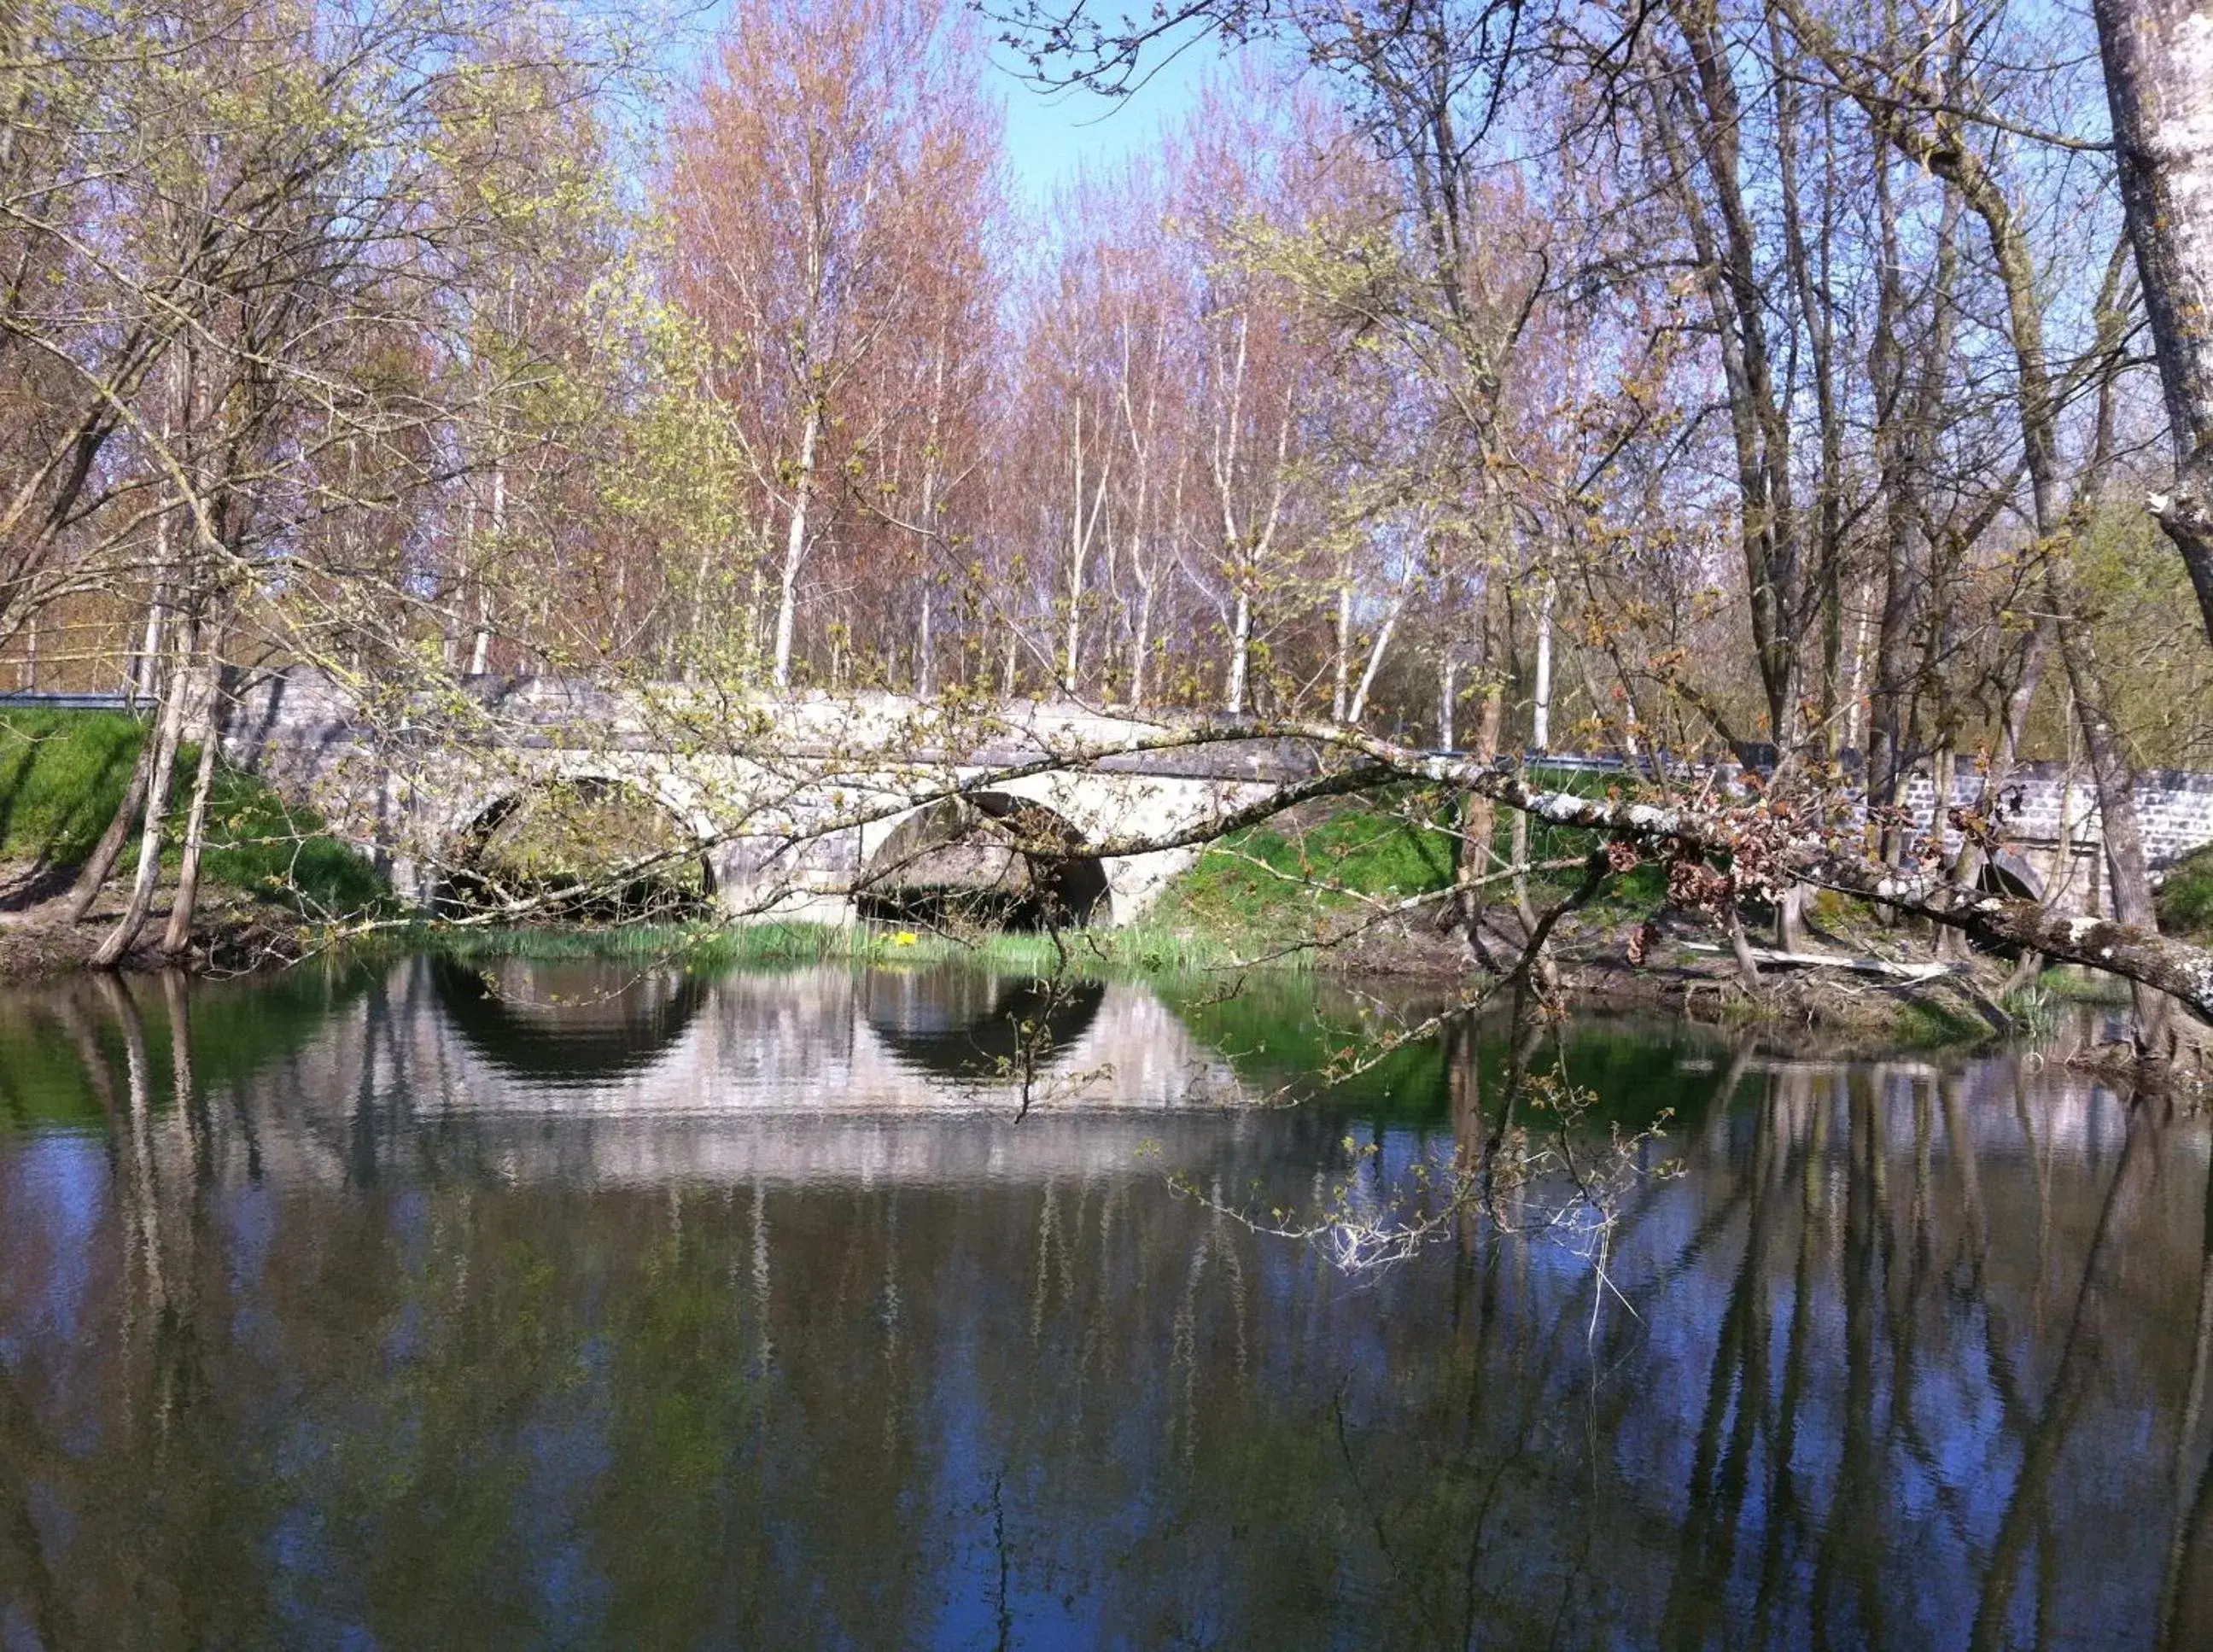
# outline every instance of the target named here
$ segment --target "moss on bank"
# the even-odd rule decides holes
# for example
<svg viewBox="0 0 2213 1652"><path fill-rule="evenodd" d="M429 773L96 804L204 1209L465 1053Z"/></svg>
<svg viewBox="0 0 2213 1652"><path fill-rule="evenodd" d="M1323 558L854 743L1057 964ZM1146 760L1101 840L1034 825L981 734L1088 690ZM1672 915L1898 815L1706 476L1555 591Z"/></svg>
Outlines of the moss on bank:
<svg viewBox="0 0 2213 1652"><path fill-rule="evenodd" d="M1194 866L1173 882L1161 896L1155 920L1163 929L1247 936L1264 945L1312 936L1321 927L1356 915L1375 902L1433 893L1451 885L1454 870L1454 838L1441 826L1442 805L1436 799L1411 793L1372 802L1348 803L1235 833L1205 849Z"/></svg>

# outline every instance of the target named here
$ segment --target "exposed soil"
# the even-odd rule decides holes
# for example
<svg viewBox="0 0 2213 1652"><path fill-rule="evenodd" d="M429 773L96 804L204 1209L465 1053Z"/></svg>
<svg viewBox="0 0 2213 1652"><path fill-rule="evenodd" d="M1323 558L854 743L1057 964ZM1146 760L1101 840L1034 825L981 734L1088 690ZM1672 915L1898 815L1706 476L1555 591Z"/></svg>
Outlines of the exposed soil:
<svg viewBox="0 0 2213 1652"><path fill-rule="evenodd" d="M82 924L70 922L68 912L70 872L0 864L0 981L20 982L83 970L123 912L128 892L119 882L105 891ZM301 954L294 915L219 887L204 892L186 955L173 959L158 949L170 913L167 900L159 899L122 967L133 970L180 967L195 971L233 973L290 962Z"/></svg>

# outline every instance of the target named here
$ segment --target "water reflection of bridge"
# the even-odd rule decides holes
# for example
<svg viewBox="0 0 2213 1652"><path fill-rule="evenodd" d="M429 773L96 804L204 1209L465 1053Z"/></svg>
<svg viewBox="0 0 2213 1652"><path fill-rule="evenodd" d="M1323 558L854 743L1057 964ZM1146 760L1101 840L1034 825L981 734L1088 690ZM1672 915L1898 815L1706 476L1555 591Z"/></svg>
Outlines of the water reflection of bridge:
<svg viewBox="0 0 2213 1652"><path fill-rule="evenodd" d="M237 1100L259 1123L267 1173L280 1180L369 1180L464 1172L508 1182L558 1179L598 1184L859 1180L936 1181L1127 1171L1149 1142L1204 1165L1252 1133L1235 1074L1148 990L1090 981L1052 989L1027 978L960 970L860 973L838 966L702 979L668 967L493 966L489 972L419 958L400 964L333 1014L308 1044L243 1082Z"/></svg>
<svg viewBox="0 0 2213 1652"><path fill-rule="evenodd" d="M293 1052L171 1106L153 1096L180 1030L183 989L110 981L53 1003L99 1074L108 1133L33 1135L0 1162L0 1622L30 1576L104 1644L455 1643L577 1633L579 1593L543 1557L576 1555L610 1642L855 1644L922 1638L1015 1568L1029 1642L1166 1643L1226 1624L1240 1643L1434 1645L1437 1624L1584 1645L2138 1643L2213 1644L2213 1487L2204 1400L2213 1381L2213 1251L2204 1125L2012 1060L1795 1061L1700 1043L1566 1039L1573 1069L1615 1094L1686 1071L1728 1098L1683 1122L1686 1174L1632 1188L1610 1249L1620 1309L1570 1246L1472 1241L1354 1283L1134 1174L1124 1143L1157 1135L1179 1168L1321 1172L1336 1160L1326 1111L1216 1112L1181 1098L1082 1100L1082 1062L1140 1041L1165 1075L1185 1034L1139 988L1070 1006L1061 1095L1017 1125L1005 1086L935 1070L1021 987L820 972L695 985L659 975L576 1003L588 978L544 972L492 1003L419 962L343 995ZM600 1065L591 1091L555 1082L566 1038ZM218 994L192 1006L212 1053ZM1469 1102L1501 1106L1497 1063ZM825 1581L786 1588L794 1554Z"/></svg>

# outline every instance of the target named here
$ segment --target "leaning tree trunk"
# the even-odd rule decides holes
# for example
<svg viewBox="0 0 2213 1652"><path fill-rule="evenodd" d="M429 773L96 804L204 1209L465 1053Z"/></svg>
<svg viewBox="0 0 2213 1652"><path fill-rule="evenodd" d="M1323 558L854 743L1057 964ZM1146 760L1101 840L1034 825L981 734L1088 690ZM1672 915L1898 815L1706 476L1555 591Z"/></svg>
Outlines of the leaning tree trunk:
<svg viewBox="0 0 2213 1652"><path fill-rule="evenodd" d="M2173 491L2152 497L2151 509L2183 558L2199 600L2209 639L2213 639L2213 4L2207 0L2094 0L2125 212L2171 423L2178 471Z"/></svg>
<svg viewBox="0 0 2213 1652"><path fill-rule="evenodd" d="M1489 797L1472 792L1460 794L1455 849L1457 879L1466 886L1459 897L1459 920L1471 941L1477 941L1485 905L1481 879L1489 873L1494 856L1496 805ZM1487 687L1478 721L1473 759L1486 767L1496 759L1503 717L1503 685L1495 679Z"/></svg>
<svg viewBox="0 0 2213 1652"><path fill-rule="evenodd" d="M186 700L188 697L192 629L187 621L169 680L155 740L155 753L146 797L138 863L125 911L91 958L94 967L113 968L132 948L149 913L157 885L176 755L180 743Z"/></svg>
<svg viewBox="0 0 2213 1652"><path fill-rule="evenodd" d="M225 717L224 685L219 670L211 676L209 713L200 749L180 851L179 879L161 947L165 956L180 956L188 947L199 887L201 866L204 848L207 809Z"/></svg>
<svg viewBox="0 0 2213 1652"><path fill-rule="evenodd" d="M70 895L68 915L70 924L82 923L107 885L143 808L159 746L158 739L150 736L143 741L124 796L93 852L79 873Z"/></svg>

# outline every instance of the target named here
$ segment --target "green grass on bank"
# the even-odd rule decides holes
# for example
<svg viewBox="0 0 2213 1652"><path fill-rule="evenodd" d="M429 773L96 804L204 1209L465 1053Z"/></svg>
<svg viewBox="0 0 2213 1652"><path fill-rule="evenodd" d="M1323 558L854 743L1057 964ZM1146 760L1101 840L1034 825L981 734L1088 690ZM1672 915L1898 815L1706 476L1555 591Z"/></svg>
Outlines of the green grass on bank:
<svg viewBox="0 0 2213 1652"><path fill-rule="evenodd" d="M120 714L12 710L0 712L0 858L45 867L75 867L88 858L124 796L145 731L141 721Z"/></svg>
<svg viewBox="0 0 2213 1652"><path fill-rule="evenodd" d="M432 950L455 959L614 960L645 964L668 961L701 968L780 968L837 963L884 966L919 966L950 961L975 961L1013 972L1048 973L1058 968L1060 956L1049 936L1039 933L991 932L956 936L893 926L851 926L768 921L735 924L660 925L638 924L601 927L465 927L435 924L390 932L386 944ZM1227 940L1186 935L1149 924L1121 929L1070 930L1062 936L1068 968L1078 973L1104 975L1190 972L1232 966L1243 959Z"/></svg>
<svg viewBox="0 0 2213 1652"><path fill-rule="evenodd" d="M149 724L118 713L9 710L0 713L0 860L42 870L70 871L87 859L122 801ZM292 808L252 776L219 766L210 795L208 842L202 873L208 884L275 899L313 913L349 913L379 908L389 899L383 880L362 856L325 832L321 820L309 811ZM179 754L174 807L179 821L188 802L198 749L188 746ZM137 865L135 838L120 864L125 873Z"/></svg>
<svg viewBox="0 0 2213 1652"><path fill-rule="evenodd" d="M1343 925L1389 905L1448 888L1454 881L1455 840L1451 800L1439 791L1401 788L1369 797L1347 799L1312 814L1238 832L1206 850L1196 865L1166 891L1155 920L1163 925L1264 943L1282 942ZM1530 819L1525 851L1533 864L1582 860L1594 845L1593 832ZM1597 905L1649 911L1664 895L1664 870L1649 863L1611 881ZM1580 880L1576 870L1532 874L1532 896L1540 905L1565 895ZM1576 771L1533 777L1580 795L1604 795L1607 777ZM1511 858L1513 825L1511 813L1501 809L1494 823L1494 848L1502 867ZM1491 899L1508 898L1503 884Z"/></svg>
<svg viewBox="0 0 2213 1652"><path fill-rule="evenodd" d="M1454 838L1441 826L1442 803L1423 794L1407 793L1375 802L1346 802L1301 824L1285 820L1240 832L1206 849L1195 865L1164 891L1156 920L1167 930L1280 940L1313 932L1317 925L1350 917L1375 901L1395 900L1445 889L1454 881Z"/></svg>

